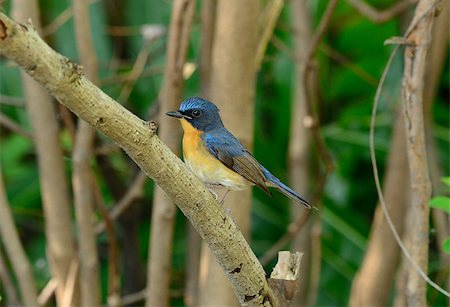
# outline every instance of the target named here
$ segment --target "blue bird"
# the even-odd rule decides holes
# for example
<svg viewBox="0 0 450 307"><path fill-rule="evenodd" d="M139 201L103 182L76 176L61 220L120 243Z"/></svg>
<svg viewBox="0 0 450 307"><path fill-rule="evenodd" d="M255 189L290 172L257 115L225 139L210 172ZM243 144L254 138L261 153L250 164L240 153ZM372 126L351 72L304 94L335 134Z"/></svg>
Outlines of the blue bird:
<svg viewBox="0 0 450 307"><path fill-rule="evenodd" d="M180 120L184 133L182 144L185 163L201 181L208 185L219 185L231 190L241 190L250 185L256 185L271 196L268 187L273 187L289 198L311 209L311 205L297 193L283 183L256 160L253 156L223 125L217 106L203 98L194 97L184 100L181 104L179 110L165 113Z"/></svg>

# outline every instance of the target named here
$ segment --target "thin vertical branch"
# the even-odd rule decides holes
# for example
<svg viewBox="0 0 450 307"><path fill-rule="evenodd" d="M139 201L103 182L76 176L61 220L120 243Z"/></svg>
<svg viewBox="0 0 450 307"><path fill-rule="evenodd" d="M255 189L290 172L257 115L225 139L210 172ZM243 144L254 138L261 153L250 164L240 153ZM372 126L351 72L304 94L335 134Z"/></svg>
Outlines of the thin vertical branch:
<svg viewBox="0 0 450 307"><path fill-rule="evenodd" d="M211 77L211 65L213 42L215 26L215 21L217 0L202 0L201 19L201 41L200 68L200 79L201 93L203 97L208 97L209 93Z"/></svg>
<svg viewBox="0 0 450 307"><path fill-rule="evenodd" d="M7 300L9 305L14 306L19 306L20 303L14 283L10 274L8 271L7 265L5 262L5 258L3 254L2 248L0 248L0 283L1 285L2 283L4 292L6 295ZM0 236L1 238L1 233Z"/></svg>
<svg viewBox="0 0 450 307"><path fill-rule="evenodd" d="M375 146L374 133L377 109L379 104L380 98L386 79L387 74L393 62L394 57L400 48L398 44L391 53L384 69L375 95L373 104L370 124L369 143L372 167L374 176L375 184L380 204L387 222L392 233L402 251L405 260L406 258L410 263L403 262L414 267L415 272L419 274L422 279L445 296L450 297L450 293L432 281L415 261L400 237L394 225L387 209L382 190L379 177L375 151ZM427 9L416 15L414 20L410 24L406 33L401 39L389 40L385 42L391 41L404 43L408 44L407 38L413 30L415 30L418 23L424 18L430 15L435 9L440 0L433 2ZM397 296L398 300L393 304L396 306L403 306L404 304L403 300ZM404 277L397 279L403 281Z"/></svg>
<svg viewBox="0 0 450 307"><path fill-rule="evenodd" d="M349 305L353 307L360 306L382 306L388 304L389 294L389 290L394 280L396 268L398 264L400 249L394 237L392 236L391 231L379 203L376 208L365 256L357 274L353 282L349 301ZM404 223L409 200L409 191L408 180L409 178L407 162L405 158L406 153L404 124L402 116L396 116L393 134L390 147L390 151L386 168L383 184L383 190L386 200L387 209L392 219L392 221L400 235L403 233Z"/></svg>
<svg viewBox="0 0 450 307"><path fill-rule="evenodd" d="M215 26L215 16L217 0L202 0L201 15L201 50L199 67L200 73L200 87L201 97L209 98L211 75L211 63L213 42ZM186 306L191 307L198 306L199 275L202 240L192 225L193 224L187 223L188 233L188 242L187 255L186 288L184 298Z"/></svg>
<svg viewBox="0 0 450 307"><path fill-rule="evenodd" d="M305 65L302 73L303 75L303 80L305 84L305 99L307 111L310 117L310 126L313 139L317 148L318 153L325 166L325 172L319 185L318 186L318 191L322 194L322 190L324 187L327 176L334 168L332 157L320 133L318 120L314 114L314 103L311 99L312 95L309 90L310 89L309 84L313 65L312 62L314 56L321 41L327 30L331 20L332 15L335 10L339 0L330 0L318 26L311 40L311 42L306 53L306 60L307 64Z"/></svg>
<svg viewBox="0 0 450 307"><path fill-rule="evenodd" d="M428 171L423 112L423 104L425 73L427 64L427 55L431 39L431 31L434 17L433 10L428 15L421 19L407 37L408 44L405 49L404 64L405 62L402 90L402 96L405 121L407 154L410 174L411 199L408 224L414 225L409 234L409 248L413 259L423 271L427 272L428 262L429 200L431 195L431 185ZM407 305L412 306L426 306L426 283L417 272L414 267L410 266L408 272L406 291ZM432 5L434 1L421 0L417 6L413 23Z"/></svg>
<svg viewBox="0 0 450 307"><path fill-rule="evenodd" d="M263 60L269 41L273 34L274 30L282 9L284 5L284 0L269 0L266 4L259 18L260 35L256 52L256 63L255 61L256 70L259 70Z"/></svg>
<svg viewBox="0 0 450 307"><path fill-rule="evenodd" d="M330 173L334 167L332 158L321 134L320 129L319 119L315 111L316 97L314 96L316 83L314 70L313 59L321 41L330 25L332 16L338 3L338 0L330 0L313 35L308 33L308 25L302 25L305 29L296 28L297 31L307 31L303 35L307 37L302 42L308 42L306 52L300 55L300 63L297 63L298 67L298 79L303 83L299 90L297 99L301 100L298 112L303 112L296 115L302 115L301 120L296 119L299 123L296 128L303 132L308 127L311 130L309 136L313 139L317 149L317 152L324 165L324 171L317 180L316 184L317 188L311 202L319 207L326 181ZM300 241L309 241L311 253L309 265L303 267L309 267L308 290L302 300L309 305L314 305L317 298L321 265L320 258L321 251L320 234L321 228L320 219L315 218L305 229L303 236L309 236ZM298 144L292 149L298 152L290 152L290 158L295 153L300 154L299 149L303 149L303 155L308 144L306 141L300 148ZM298 220L302 217L299 215L296 220ZM307 213L301 213L306 217ZM301 43L297 39L297 44ZM305 285L302 290L306 290ZM296 229L300 229L299 225Z"/></svg>
<svg viewBox="0 0 450 307"><path fill-rule="evenodd" d="M69 197L62 152L59 141L59 129L55 109L50 96L46 90L24 73L22 75L26 100L26 107L33 131L37 153L39 173L44 214L47 249L47 255L52 273L57 282L57 290L56 294L57 302L61 304L64 293L65 285L71 261L75 255L75 245L72 232ZM20 22L26 22L30 17L33 22L35 29L40 33L40 25L38 5L37 0L14 0L13 5L13 16ZM78 301L76 293L74 303Z"/></svg>
<svg viewBox="0 0 450 307"><path fill-rule="evenodd" d="M95 306L100 304L100 298L98 256L96 244L96 237L94 229L94 201L93 188L91 183L94 179L90 164L90 160L92 156L92 149L95 137L95 131L89 124L80 119L75 138L75 143L72 155L73 161L73 173L72 177L73 183L76 218L79 236L80 285L81 293L81 302L83 306ZM90 26L89 15L89 0L73 0L73 6L74 14L75 34L80 61L84 68L86 76L94 83L98 83L97 76L98 64L94 49Z"/></svg>
<svg viewBox="0 0 450 307"><path fill-rule="evenodd" d="M109 305L116 306L120 304L120 284L119 261L119 249L118 244L116 238L116 234L112 220L109 215L104 202L101 192L100 188L95 178L92 178L92 184L94 195L95 202L97 206L99 212L104 222L108 244L108 298L107 300ZM98 234L97 227L96 225L95 230L96 234Z"/></svg>
<svg viewBox="0 0 450 307"><path fill-rule="evenodd" d="M427 150L429 161L432 189L435 195L443 195L447 190L440 180L445 173L439 162L436 140L434 139L432 131L433 120L433 116L432 112L439 84L440 77L445 66L445 62L448 57L448 52L449 48L448 44L450 16L450 0L443 0L438 10L439 14L433 26L432 37L433 37L428 55L428 63L425 84L426 91L424 93L424 120L427 146ZM450 281L448 268L450 265L450 255L443 251L441 247L445 239L450 236L450 220L444 211L437 209L431 209L433 225L436 230L436 239L438 247L440 251L439 255L440 267L436 280L441 277L446 281L447 289L450 289ZM450 297L447 302L450 304Z"/></svg>
<svg viewBox="0 0 450 307"><path fill-rule="evenodd" d="M295 79L293 110L291 116L291 121L288 156L290 183L295 191L297 191L302 195L308 195L312 180L310 171L311 165L310 153L311 139L311 132L305 124L308 117L306 97L306 87L314 87L315 83L316 75L311 76L311 82L305 82L303 71L308 63L306 57L307 50L304 46L310 46L312 34L311 18L307 2L302 0L291 1L291 10L293 15L292 22L295 51ZM294 231L291 237L294 237L292 246L293 250L300 250L304 253L303 260L303 264L300 268L300 274L302 278L298 279L299 285L299 290L294 299L294 304L304 306L308 300L307 296L308 292L311 263L314 261L320 261L311 257L312 246L311 237L311 233L312 219L307 218L311 215L309 210L305 210L297 205L293 204L291 210L293 219L288 229L288 234L291 229ZM309 93L316 93L310 88ZM315 102L317 97L311 97Z"/></svg>
<svg viewBox="0 0 450 307"><path fill-rule="evenodd" d="M211 66L211 76L209 97L221 110L221 115L225 124L236 137L249 149L253 148L255 82L256 78L256 64L255 51L257 50L260 37L259 19L261 15L260 1L234 1L222 0L217 2L216 19ZM237 304L236 295L224 275L210 251L204 244L202 253L200 267L199 306L208 306L215 305L219 301L222 305L232 306ZM228 194L223 206L229 209L233 218L239 226L244 236L250 236L251 189L238 192L234 191Z"/></svg>
<svg viewBox="0 0 450 307"><path fill-rule="evenodd" d="M23 305L30 306L38 306L37 299L37 292L31 266L28 260L24 249L20 241L20 238L16 227L14 221L7 198L5 187L2 174L1 165L0 166L0 215L1 219L0 228L0 237L17 278L21 294Z"/></svg>
<svg viewBox="0 0 450 307"><path fill-rule="evenodd" d="M176 0L173 5L169 34L169 38L167 54L167 62L163 86L161 94L161 107L159 111L159 136L174 153L179 153L180 135L180 129L177 122L167 117L166 112L177 109L182 97L184 81L183 76L183 68L186 58L192 21L194 16L195 0ZM176 208L172 201L160 187L156 187L155 192L151 225L151 229L148 258L146 306L168 306L170 297L170 272L174 223Z"/></svg>

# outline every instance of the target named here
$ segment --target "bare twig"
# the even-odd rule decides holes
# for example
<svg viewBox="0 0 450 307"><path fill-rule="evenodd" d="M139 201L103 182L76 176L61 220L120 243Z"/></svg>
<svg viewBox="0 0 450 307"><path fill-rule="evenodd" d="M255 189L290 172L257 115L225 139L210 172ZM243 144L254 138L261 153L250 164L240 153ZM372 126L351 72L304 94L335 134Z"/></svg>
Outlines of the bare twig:
<svg viewBox="0 0 450 307"><path fill-rule="evenodd" d="M44 27L43 28L42 32L44 37L54 34L57 30L67 22L72 16L73 18L73 8L74 7L70 6L64 10L49 24ZM100 0L90 0L88 4L92 4L97 2Z"/></svg>
<svg viewBox="0 0 450 307"><path fill-rule="evenodd" d="M395 279L396 270L400 254L400 250L395 239L391 234L391 230L388 225L382 211L381 204L378 202L374 215L365 255L357 273L352 283L352 287L349 302L349 307L368 306L383 306L388 304L391 287ZM405 218L409 200L409 182L408 166L405 157L406 153L405 144L405 136L403 118L400 114L394 114L395 121L389 148L389 155L387 163L385 167L385 173L383 181L383 192L386 198L386 202L390 216L396 228L402 235L404 228ZM397 102L400 97L394 97L391 102Z"/></svg>
<svg viewBox="0 0 450 307"><path fill-rule="evenodd" d="M130 187L122 198L117 204L113 206L109 213L109 219L114 220L116 219L132 205L135 200L143 196L143 188L148 179L148 177L141 171L136 177ZM102 221L97 224L95 230L97 234L102 233L105 229L105 222Z"/></svg>
<svg viewBox="0 0 450 307"><path fill-rule="evenodd" d="M361 14L366 17L370 20L376 23L382 23L387 21L400 14L417 2L417 0L402 0L396 3L390 7L383 10L379 10L366 3L364 0L347 0L347 2L357 10Z"/></svg>
<svg viewBox="0 0 450 307"><path fill-rule="evenodd" d="M74 141L75 143L76 133L76 129L74 121L72 117L74 115L63 105L58 105L59 110L59 114L63 124L67 130L69 135L73 145Z"/></svg>
<svg viewBox="0 0 450 307"><path fill-rule="evenodd" d="M4 293L5 293L9 304L12 306L19 306L20 304L19 298L13 281L8 270L7 265L5 262L5 258L3 254L3 251L0 247L0 282L3 286Z"/></svg>
<svg viewBox="0 0 450 307"><path fill-rule="evenodd" d="M23 98L10 96L2 95L0 93L0 104L2 105L6 105L18 107L22 107L25 106L25 99Z"/></svg>
<svg viewBox="0 0 450 307"><path fill-rule="evenodd" d="M140 291L124 296L121 300L121 304L124 306L131 305L136 305L136 303L144 301L146 297L147 289L145 288Z"/></svg>
<svg viewBox="0 0 450 307"><path fill-rule="evenodd" d="M259 32L260 30L258 45L256 52L255 64L256 70L259 70L265 54L267 46L271 38L278 19L284 4L284 0L271 0L267 1L266 5L261 14L259 20Z"/></svg>
<svg viewBox="0 0 450 307"><path fill-rule="evenodd" d="M42 306L45 305L47 305L49 301L54 294L57 288L57 281L56 279L52 277L47 283L41 291L41 292L38 297L38 304Z"/></svg>
<svg viewBox="0 0 450 307"><path fill-rule="evenodd" d="M298 252L293 253L286 251L280 251L278 254L278 261L272 272L268 281L272 288L277 289L274 291L277 291L284 302L289 305L293 299L297 289L298 284L297 280L299 276L300 268L301 261L303 254Z"/></svg>
<svg viewBox="0 0 450 307"><path fill-rule="evenodd" d="M404 58L404 71L402 89L402 96L406 136L406 145L409 167L411 191L411 201L408 216L410 225L414 225L412 231L408 232L409 249L411 253L413 261L420 267L423 272L427 272L428 264L428 257L429 207L428 203L431 196L431 184L429 176L425 137L425 128L423 120L423 97L427 55L431 39L431 32L434 16L434 10L430 11L429 7L434 7L433 1L421 0L417 6L413 23L417 24L405 38L414 45L406 47ZM409 306L426 306L426 283L412 266L408 269L406 298ZM424 11L429 12L426 16L417 21Z"/></svg>
<svg viewBox="0 0 450 307"><path fill-rule="evenodd" d="M302 72L305 100L309 116L311 116L313 110L310 91L310 80L308 79L310 72L310 64L322 38L326 31L332 15L337 4L338 0L334 0L329 2L328 6L314 35L311 40L311 43L305 57L305 64ZM310 127L312 134L321 157L325 165L325 172L319 179L312 203L315 204L320 201L327 177L334 167L331 156L326 146L320 133L318 125L313 123ZM277 250L289 242L300 230L306 221L309 213L301 213L296 217L295 221L290 224L287 232L279 241L275 243L263 257L260 262L264 263L270 261L274 256L276 250Z"/></svg>
<svg viewBox="0 0 450 307"><path fill-rule="evenodd" d="M217 0L203 0L201 6L201 41L199 70L200 74L200 92L202 97L209 97L210 93L211 80L212 52L215 28ZM199 290L199 279L200 261L202 241L200 237L191 224L187 224L187 232L188 248L186 260L189 265L187 266L185 284L184 303L189 307L194 307L198 306Z"/></svg>
<svg viewBox="0 0 450 307"><path fill-rule="evenodd" d="M211 72L210 89L208 99L215 102L221 111L222 120L234 135L249 149L253 148L255 80L256 74L255 52L258 47L260 31L259 22L261 14L261 1L236 2L230 1L217 1ZM216 260L207 248L203 245L200 264L199 306L208 306L215 305L218 300L224 305L237 305L236 296ZM233 218L239 226L244 236L250 236L250 215L252 200L250 188L239 192L230 192L222 205L229 209Z"/></svg>
<svg viewBox="0 0 450 307"><path fill-rule="evenodd" d="M78 229L80 277L81 301L83 306L95 306L100 304L101 294L100 295L98 256L96 241L96 236L94 230L94 192L91 182L95 180L91 169L90 162L92 155L92 150L95 138L95 130L86 122L81 119L78 123L72 157L73 170L72 179L76 217ZM90 26L89 13L89 0L74 0L73 5L75 32L75 36L80 60L85 69L86 75L94 84L98 82L97 75L98 63L93 46L92 34Z"/></svg>
<svg viewBox="0 0 450 307"><path fill-rule="evenodd" d="M319 126L313 112L313 103L310 97L313 96L309 92L309 87L311 68L312 67L311 62L323 36L324 36L331 20L332 15L337 5L338 0L330 0L318 26L316 31L311 39L311 43L306 54L306 63L309 63L304 67L303 76L305 84L305 99L309 115L313 117L313 122L311 126L312 137L317 147L318 153L325 166L325 172L323 176L325 179L334 168L333 161L330 153L320 133Z"/></svg>
<svg viewBox="0 0 450 307"><path fill-rule="evenodd" d="M202 0L201 21L201 44L200 65L200 79L201 93L203 97L208 97L210 88L211 70L212 52L215 26L216 6L218 0Z"/></svg>
<svg viewBox="0 0 450 307"><path fill-rule="evenodd" d="M321 220L316 216L313 222L311 233L311 256L312 260L311 263L310 284L308 290L308 306L316 306L316 302L318 297L319 289L319 285L321 266L322 253L321 244Z"/></svg>
<svg viewBox="0 0 450 307"><path fill-rule="evenodd" d="M73 258L71 263L65 284L65 288L64 295L63 297L61 306L73 306L74 294L76 290L78 277L79 266L79 262L77 258Z"/></svg>
<svg viewBox="0 0 450 307"><path fill-rule="evenodd" d="M153 41L145 41L137 57L130 73L128 74L119 96L118 101L119 103L124 104L129 97L131 93L134 86L139 78L145 67L148 57L150 53L150 46Z"/></svg>
<svg viewBox="0 0 450 307"><path fill-rule="evenodd" d="M310 98L314 101L317 101L317 74L314 73L311 77L311 82L306 83L303 79L304 66L307 65L305 54L307 50L304 46L309 46L312 35L312 28L311 15L306 1L290 1L292 13L297 18L293 18L291 22L294 41L295 77L295 84L293 106L293 111L291 114L291 122L289 144L289 175L290 183L295 191L298 191L308 199L311 194L311 189L314 185L315 177L313 174L317 174L317 163L313 163L311 152L311 132L305 122L308 117L306 103L305 86L311 87L310 92L315 96ZM291 249L296 251L300 250L304 252L303 265L300 272L301 277L298 281L298 293L294 298L293 305L298 306L306 305L308 301L308 290L310 283L311 272L310 267L315 262L321 261L312 257L311 253L312 249L311 242L311 225L314 218L309 218L305 226L300 226L299 216L307 214L305 210L296 204L291 205L291 214L294 218L288 228L288 231L294 225L297 227L295 236L291 245Z"/></svg>
<svg viewBox="0 0 450 307"><path fill-rule="evenodd" d="M394 57L400 48L400 46L396 46L391 53L381 77L376 93L372 110L371 118L369 139L371 160L375 181L375 183L381 207L383 208L383 212L387 222L395 238L401 249L403 254L422 278L431 286L448 297L450 297L450 293L442 288L430 279L427 275L412 258L410 253L401 239L394 225L387 209L381 186L376 159L374 139L374 134L376 115L381 94L387 74L393 61ZM425 12L421 13L421 15L416 17L415 21L411 23L404 36L405 38L408 37L419 21L430 13L435 8L439 1L435 1L432 6L428 8Z"/></svg>
<svg viewBox="0 0 450 307"><path fill-rule="evenodd" d="M113 223L108 213L102 196L97 181L94 179L92 179L92 184L94 195L95 202L97 206L98 211L102 217L104 222L108 243L108 305L114 306L118 306L120 303L120 286L119 263L119 250Z"/></svg>
<svg viewBox="0 0 450 307"><path fill-rule="evenodd" d="M345 68L352 72L363 80L367 83L375 87L377 86L378 80L372 75L365 70L360 66L354 63L348 58L344 55L339 52L328 45L322 44L320 50L322 51L332 59L333 59L340 64Z"/></svg>
<svg viewBox="0 0 450 307"><path fill-rule="evenodd" d="M33 135L18 124L2 113L0 113L0 125L25 138L31 140L33 140Z"/></svg>
<svg viewBox="0 0 450 307"><path fill-rule="evenodd" d="M60 305L64 292L65 283L71 261L75 255L75 246L72 231L72 225L67 182L65 174L65 165L59 140L59 130L54 106L51 98L47 91L23 72L22 77L26 101L26 107L33 131L38 160L39 176L44 214L47 256L52 274L56 278L58 286L56 295L57 301ZM31 19L34 23L36 31L40 33L40 24L38 10L38 0L14 0L13 5L13 14L19 22L25 23ZM74 303L78 303L79 298L75 297Z"/></svg>
<svg viewBox="0 0 450 307"><path fill-rule="evenodd" d="M139 75L135 70L133 73L133 69L137 61L136 61L131 71L124 74L115 75L101 79L99 82L101 86L109 86L126 82L134 83L137 79L141 79L149 77L153 77L156 75L161 75L164 71L164 65L157 65L146 68L145 67Z"/></svg>
<svg viewBox="0 0 450 307"><path fill-rule="evenodd" d="M304 210L299 214L297 215L294 221L290 223L288 227L287 232L275 243L266 252L260 259L261 264L264 266L268 264L278 253L278 251L286 247L287 244L295 237L305 224L308 220L311 211Z"/></svg>
<svg viewBox="0 0 450 307"><path fill-rule="evenodd" d="M165 115L166 112L176 110L182 97L184 81L183 76L183 67L186 59L189 42L190 32L195 10L195 0L176 0L173 4L169 33L167 51L167 62L163 86L160 96L161 104L159 112L159 136L173 152L178 153L181 134L177 122L172 120ZM153 203L147 272L147 281L148 287L147 291L146 306L168 306L170 301L170 267L172 251L172 243L176 208L172 201L160 187L156 187Z"/></svg>
<svg viewBox="0 0 450 307"><path fill-rule="evenodd" d="M375 77L370 74L360 66L354 63L348 58L344 55L339 52L328 45L323 44L317 48L332 59L334 60L345 68L352 72L366 82L371 85L376 86L378 81ZM305 60L304 54L300 56L296 53L280 39L276 36L271 36L271 42L275 47L283 52L290 58L297 63L302 62Z"/></svg>
<svg viewBox="0 0 450 307"><path fill-rule="evenodd" d="M26 256L25 251L20 241L20 238L10 209L10 205L8 201L2 175L1 164L0 166L0 214L1 218L0 229L0 236L2 240L2 244L5 248L7 254L18 281L22 299L22 303L27 306L38 306L37 301L37 292L31 266Z"/></svg>

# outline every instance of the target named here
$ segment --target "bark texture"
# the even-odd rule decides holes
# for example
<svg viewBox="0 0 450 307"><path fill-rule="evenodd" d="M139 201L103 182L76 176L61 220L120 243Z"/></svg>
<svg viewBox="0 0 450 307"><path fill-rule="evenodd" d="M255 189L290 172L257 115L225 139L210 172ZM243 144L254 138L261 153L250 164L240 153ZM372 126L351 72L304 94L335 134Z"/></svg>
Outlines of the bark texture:
<svg viewBox="0 0 450 307"><path fill-rule="evenodd" d="M414 261L423 272L427 272L428 263L429 201L431 194L431 188L428 170L425 137L423 110L424 84L428 50L431 39L431 32L434 16L434 10L429 11L435 1L423 0L418 3L412 23L416 25L407 38L408 44L405 49L403 82L402 87L402 96L405 121L407 154L410 177L411 197L408 226L410 226L408 233L408 248ZM413 266L409 264L408 269L406 287L406 301L409 306L426 306L426 283Z"/></svg>
<svg viewBox="0 0 450 307"><path fill-rule="evenodd" d="M258 0L250 2L239 0L222 0L217 3L216 19L211 68L211 79L209 97L219 107L224 124L247 148L251 149L253 145L254 91L256 73L255 68L255 51L258 45L258 28L259 6ZM200 269L200 293L199 302L200 306L210 306L220 304L228 306L236 305L236 295L230 286L213 256L204 248L202 255ZM250 225L251 189L240 192L229 192L223 206L231 210L230 214L235 220L244 235L248 237Z"/></svg>

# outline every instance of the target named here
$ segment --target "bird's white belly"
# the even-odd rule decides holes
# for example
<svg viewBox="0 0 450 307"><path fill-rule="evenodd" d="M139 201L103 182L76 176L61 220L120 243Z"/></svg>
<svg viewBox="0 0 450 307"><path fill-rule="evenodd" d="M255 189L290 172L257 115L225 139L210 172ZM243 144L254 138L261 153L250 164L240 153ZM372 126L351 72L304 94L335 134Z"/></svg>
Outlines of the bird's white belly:
<svg viewBox="0 0 450 307"><path fill-rule="evenodd" d="M188 167L200 180L206 184L213 185L220 185L232 190L241 190L250 184L245 178L229 169L219 161L217 159L216 162L221 165L217 165L214 162L213 165L204 165L207 163L195 163L198 161L186 159L185 163Z"/></svg>

